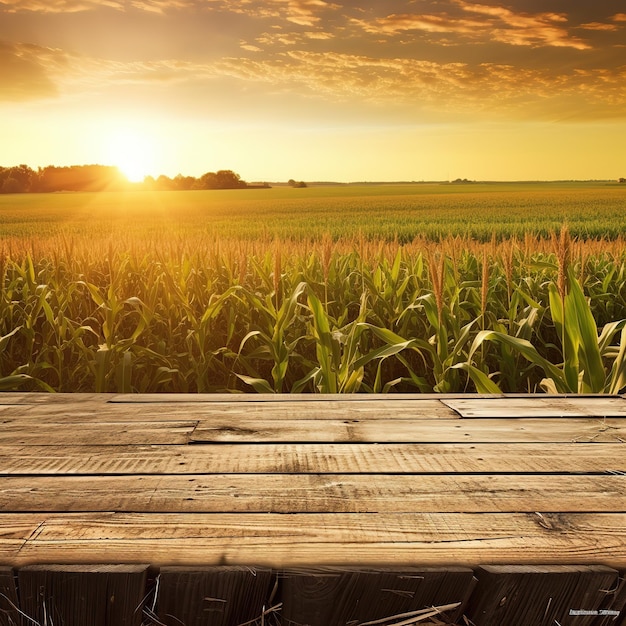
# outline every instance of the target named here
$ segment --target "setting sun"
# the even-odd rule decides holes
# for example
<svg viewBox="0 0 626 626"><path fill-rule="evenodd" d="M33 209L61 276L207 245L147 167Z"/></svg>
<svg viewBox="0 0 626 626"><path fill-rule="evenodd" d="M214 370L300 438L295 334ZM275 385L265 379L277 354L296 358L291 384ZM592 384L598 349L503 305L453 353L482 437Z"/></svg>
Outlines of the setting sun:
<svg viewBox="0 0 626 626"><path fill-rule="evenodd" d="M151 172L153 165L153 157L154 151L149 138L133 131L119 130L112 135L109 142L108 159L110 163L118 167L122 174L131 182L141 182Z"/></svg>

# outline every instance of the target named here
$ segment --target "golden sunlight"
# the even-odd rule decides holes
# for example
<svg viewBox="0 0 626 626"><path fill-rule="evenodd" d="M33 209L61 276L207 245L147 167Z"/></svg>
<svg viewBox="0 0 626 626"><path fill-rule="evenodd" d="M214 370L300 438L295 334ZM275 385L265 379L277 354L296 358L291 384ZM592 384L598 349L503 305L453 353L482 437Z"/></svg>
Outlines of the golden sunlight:
<svg viewBox="0 0 626 626"><path fill-rule="evenodd" d="M108 158L111 164L115 165L130 182L141 182L153 169L154 152L151 140L146 136L131 130L118 130L111 135L108 148Z"/></svg>

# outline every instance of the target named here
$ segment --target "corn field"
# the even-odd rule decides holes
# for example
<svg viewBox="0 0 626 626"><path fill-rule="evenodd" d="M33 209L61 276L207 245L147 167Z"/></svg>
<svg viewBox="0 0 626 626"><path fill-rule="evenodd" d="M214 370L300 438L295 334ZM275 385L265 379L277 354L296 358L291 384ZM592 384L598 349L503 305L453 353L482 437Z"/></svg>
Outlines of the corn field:
<svg viewBox="0 0 626 626"><path fill-rule="evenodd" d="M548 238L533 235L483 242L457 236L442 237L438 242L418 237L408 243L360 236L337 238L327 235L312 241L260 238L255 240L161 234L141 240L119 236L110 239L64 236L5 238L0 245L0 388L68 392L300 392L321 393L390 392L618 392L626 388L626 242L619 237L612 240L576 240L565 227Z"/></svg>

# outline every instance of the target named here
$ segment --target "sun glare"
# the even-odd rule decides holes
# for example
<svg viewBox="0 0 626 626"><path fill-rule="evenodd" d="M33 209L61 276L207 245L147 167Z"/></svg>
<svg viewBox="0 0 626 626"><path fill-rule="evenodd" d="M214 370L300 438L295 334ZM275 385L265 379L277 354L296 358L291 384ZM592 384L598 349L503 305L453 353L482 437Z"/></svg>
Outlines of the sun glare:
<svg viewBox="0 0 626 626"><path fill-rule="evenodd" d="M121 130L114 133L110 139L109 148L109 159L112 164L116 165L123 175L131 182L142 182L146 176L151 173L153 162L153 151L150 139L138 133L131 131Z"/></svg>

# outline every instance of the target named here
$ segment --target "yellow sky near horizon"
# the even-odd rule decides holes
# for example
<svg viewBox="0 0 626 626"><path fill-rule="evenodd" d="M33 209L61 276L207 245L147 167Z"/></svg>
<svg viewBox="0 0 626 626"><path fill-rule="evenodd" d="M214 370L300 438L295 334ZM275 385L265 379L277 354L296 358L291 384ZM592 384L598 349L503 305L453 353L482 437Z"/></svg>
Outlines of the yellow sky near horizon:
<svg viewBox="0 0 626 626"><path fill-rule="evenodd" d="M0 0L0 166L28 163L31 167L88 163L115 164L134 174L198 175L219 169L234 169L246 180L446 180L460 177L480 180L559 179L613 179L626 174L626 16L613 0L522 0L471 2L464 0L400 0L352 2L313 0L105 0Z"/></svg>

